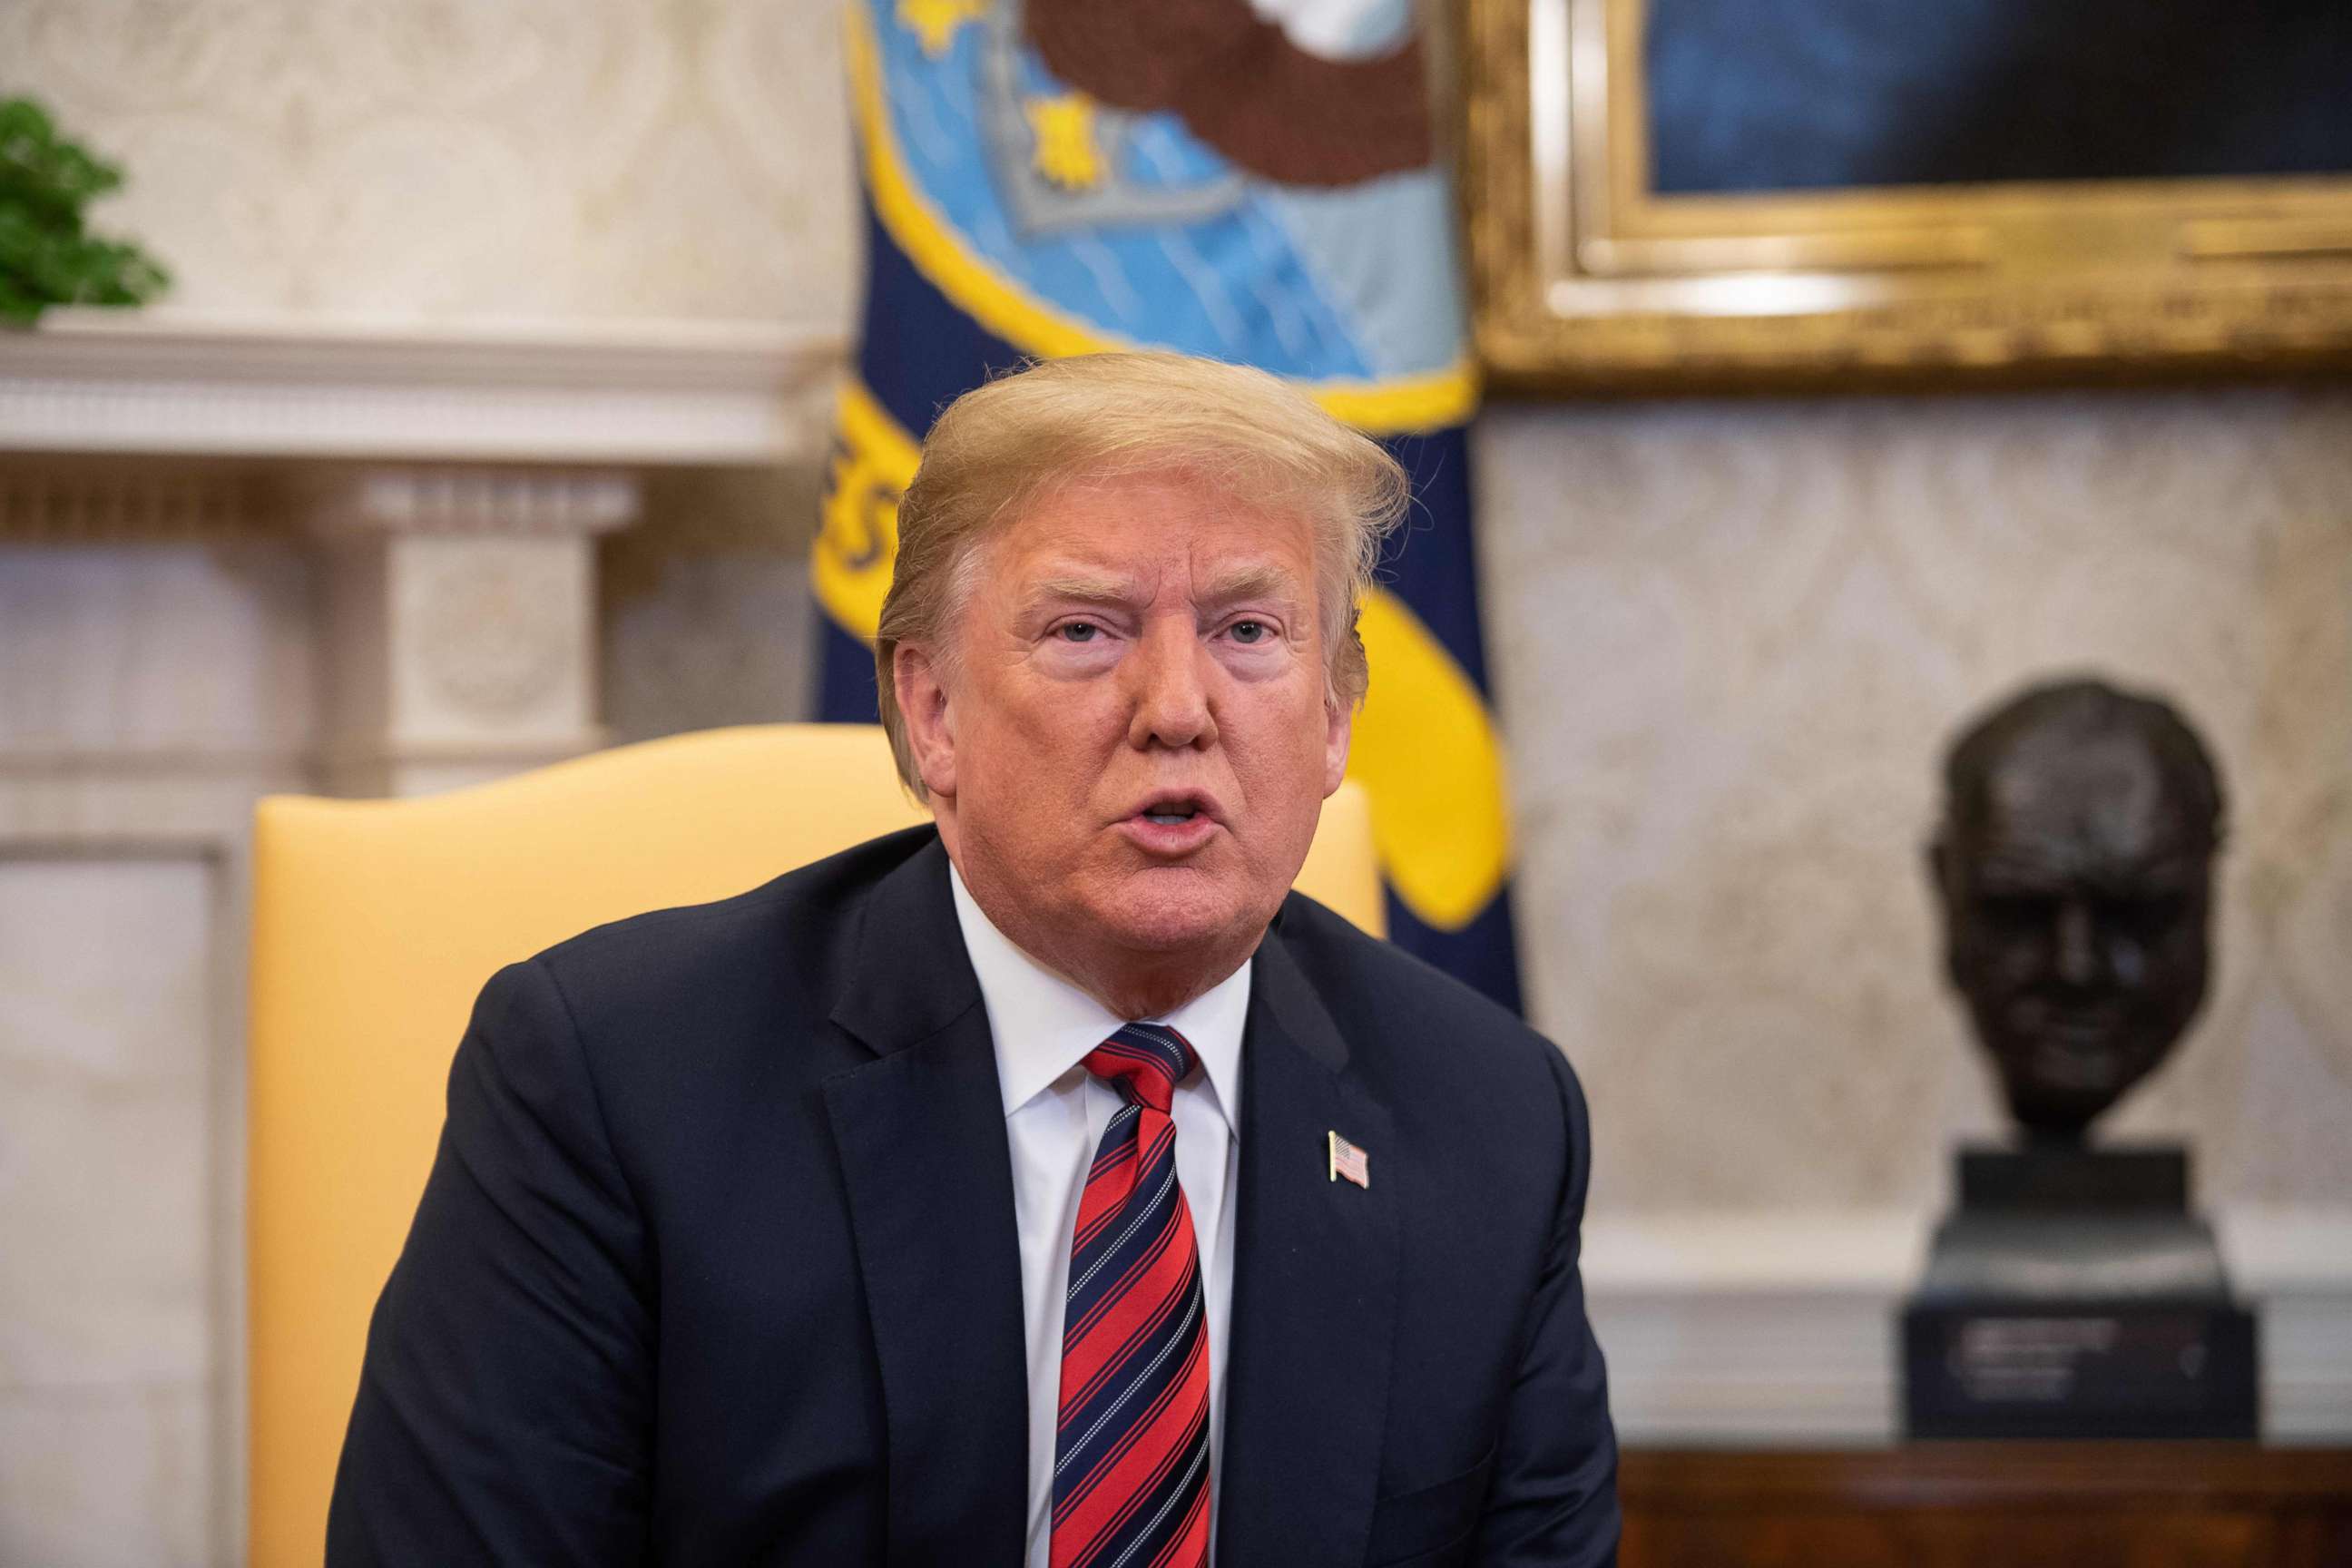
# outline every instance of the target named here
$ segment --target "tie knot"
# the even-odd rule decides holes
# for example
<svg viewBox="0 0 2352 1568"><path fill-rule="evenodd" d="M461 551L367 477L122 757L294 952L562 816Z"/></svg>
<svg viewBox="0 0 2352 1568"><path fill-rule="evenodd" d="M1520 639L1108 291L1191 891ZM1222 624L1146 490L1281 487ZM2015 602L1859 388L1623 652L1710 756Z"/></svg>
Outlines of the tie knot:
<svg viewBox="0 0 2352 1568"><path fill-rule="evenodd" d="M1163 1114L1169 1112L1175 1086L1191 1071L1195 1058L1192 1049L1178 1032L1162 1025L1131 1024L1123 1026L1083 1059L1087 1070L1119 1091L1130 1103L1139 1102Z"/></svg>

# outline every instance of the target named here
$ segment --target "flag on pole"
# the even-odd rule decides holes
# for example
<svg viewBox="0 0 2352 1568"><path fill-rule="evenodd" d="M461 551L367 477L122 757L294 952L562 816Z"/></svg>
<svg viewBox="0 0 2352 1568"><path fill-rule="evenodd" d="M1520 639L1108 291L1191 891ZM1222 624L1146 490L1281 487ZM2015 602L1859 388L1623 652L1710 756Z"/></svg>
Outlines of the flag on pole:
<svg viewBox="0 0 2352 1568"><path fill-rule="evenodd" d="M1412 0L1188 0L1182 5L1108 5L1102 0L847 0L847 51L868 264L856 365L843 387L812 582L823 609L819 713L827 720L870 721L877 711L870 645L893 566L896 506L935 414L960 394L1030 359L1150 346L1255 365L1291 380L1336 416L1383 440L1413 477L1416 504L1360 619L1372 684L1355 729L1350 770L1370 790L1393 940L1517 1009L1519 993L1508 899L1509 835L1502 757L1491 714L1477 613L1465 426L1475 406L1446 182L1434 159L1423 56Z"/></svg>

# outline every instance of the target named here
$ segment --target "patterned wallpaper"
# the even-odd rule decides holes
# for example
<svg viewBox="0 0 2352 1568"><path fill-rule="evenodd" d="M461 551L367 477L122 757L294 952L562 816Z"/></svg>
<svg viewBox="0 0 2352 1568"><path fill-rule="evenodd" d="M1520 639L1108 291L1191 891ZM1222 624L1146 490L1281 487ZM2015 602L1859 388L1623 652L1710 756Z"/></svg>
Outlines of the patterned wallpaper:
<svg viewBox="0 0 2352 1568"><path fill-rule="evenodd" d="M140 237L177 275L174 307L278 315L776 318L838 322L848 310L854 237L836 15L827 0L7 0L0 5L0 93L37 92L79 137L126 165L131 183L99 210L100 226Z"/></svg>
<svg viewBox="0 0 2352 1568"><path fill-rule="evenodd" d="M1949 1139L1998 1128L1996 1100L1941 975L1924 864L1942 747L1962 719L2035 674L2085 668L2174 694L2215 748L2233 799L2217 930L2218 977L2202 1018L2171 1061L2101 1125L2105 1133L2191 1138L2208 1201L2343 1204L2352 1193L2352 390L2342 388L1494 410L1481 449L1486 593L1520 811L1522 939L1535 1014L1580 1066L1596 1109L1595 1207L1926 1205L1941 1199Z"/></svg>

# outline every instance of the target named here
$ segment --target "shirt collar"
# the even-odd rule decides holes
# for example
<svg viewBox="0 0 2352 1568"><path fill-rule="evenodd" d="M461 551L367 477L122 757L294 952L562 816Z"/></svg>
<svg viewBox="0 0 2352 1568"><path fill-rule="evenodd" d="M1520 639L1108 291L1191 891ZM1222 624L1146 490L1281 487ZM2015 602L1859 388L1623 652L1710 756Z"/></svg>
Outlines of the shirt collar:
<svg viewBox="0 0 2352 1568"><path fill-rule="evenodd" d="M985 915L951 864L951 892L961 932L981 989L992 1033L1004 1113L1010 1116L1068 1072L1125 1022L1091 996L1039 963L1002 933ZM1237 1142L1239 1124L1239 1059L1254 967L1254 958L1206 992L1162 1017L1140 1021L1163 1023L1183 1036L1201 1061L1205 1088Z"/></svg>

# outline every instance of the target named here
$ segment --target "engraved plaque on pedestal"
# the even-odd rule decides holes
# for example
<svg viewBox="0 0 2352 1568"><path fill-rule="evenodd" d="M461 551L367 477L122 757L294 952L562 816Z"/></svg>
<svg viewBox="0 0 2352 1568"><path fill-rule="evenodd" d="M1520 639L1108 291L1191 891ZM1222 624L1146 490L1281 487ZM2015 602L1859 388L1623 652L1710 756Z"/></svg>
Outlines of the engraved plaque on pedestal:
<svg viewBox="0 0 2352 1568"><path fill-rule="evenodd" d="M1906 1430L1911 1436L1950 1438L2253 1438L2258 1426L2256 1328L2252 1314L2232 1300L2210 1227L2187 1211L2187 1154L2179 1149L2029 1148L2021 1151L1964 1150L1959 1156L1960 1207L1937 1228L1926 1277L1904 1312Z"/></svg>

